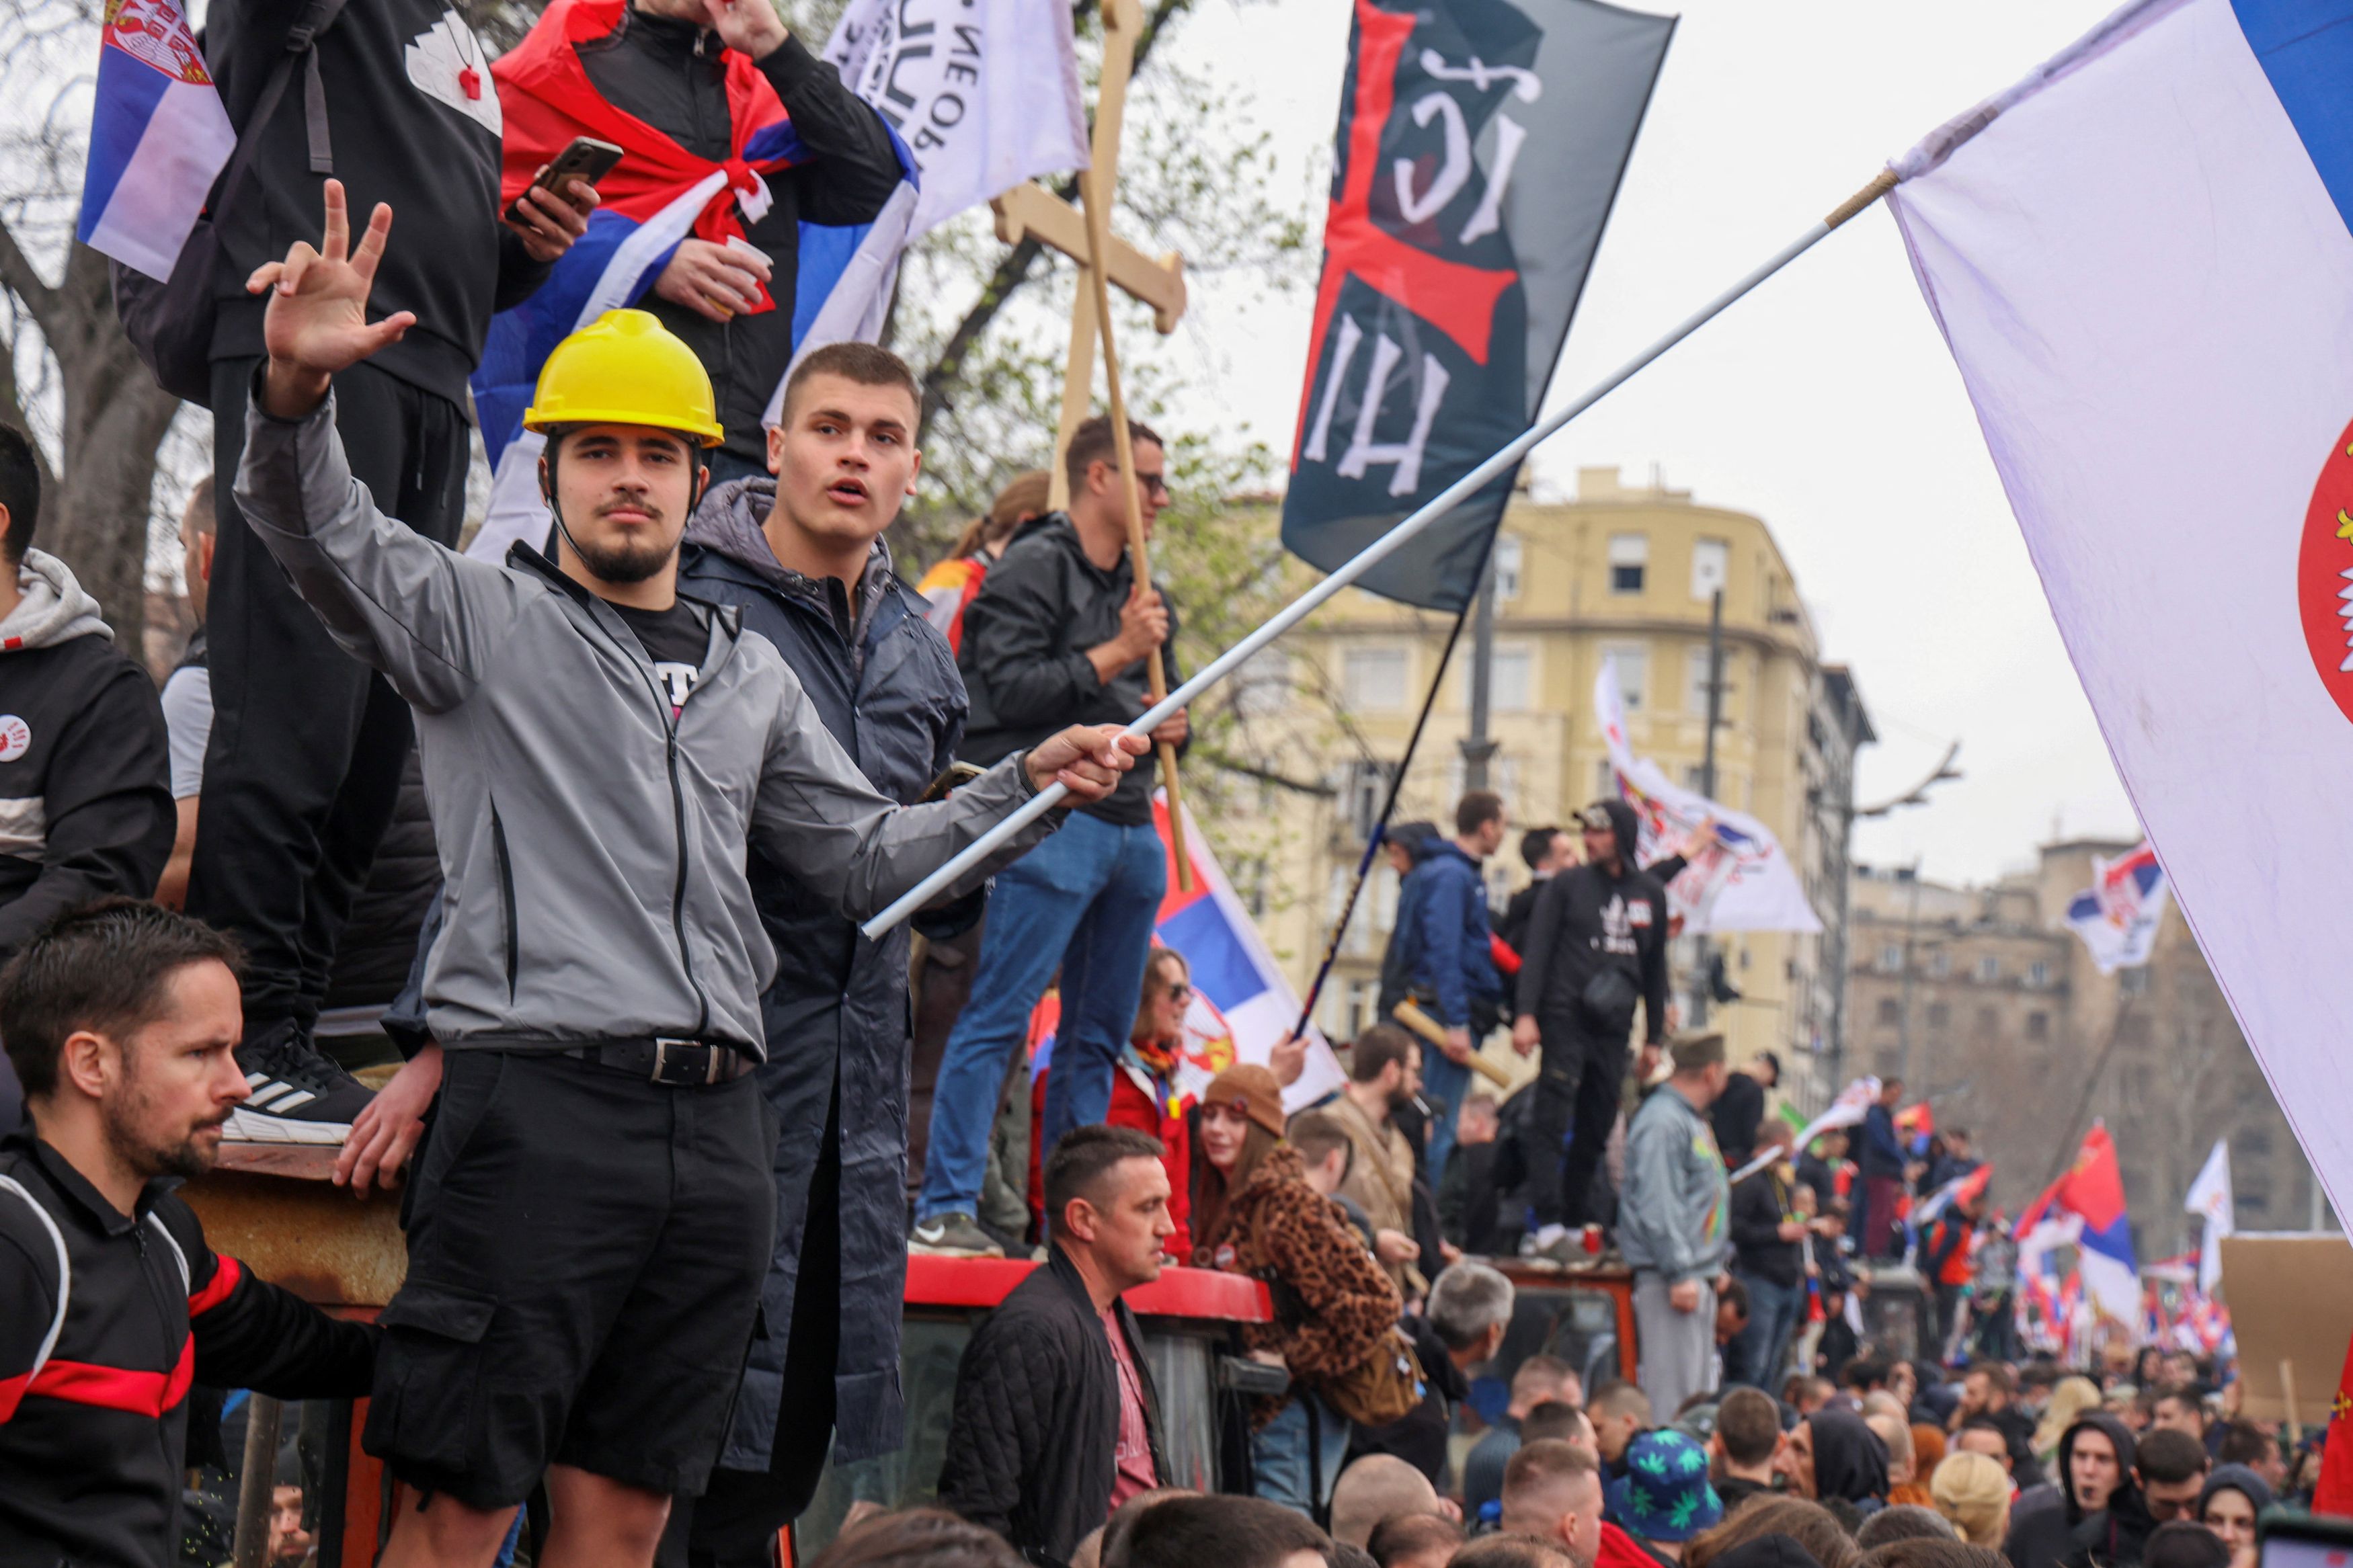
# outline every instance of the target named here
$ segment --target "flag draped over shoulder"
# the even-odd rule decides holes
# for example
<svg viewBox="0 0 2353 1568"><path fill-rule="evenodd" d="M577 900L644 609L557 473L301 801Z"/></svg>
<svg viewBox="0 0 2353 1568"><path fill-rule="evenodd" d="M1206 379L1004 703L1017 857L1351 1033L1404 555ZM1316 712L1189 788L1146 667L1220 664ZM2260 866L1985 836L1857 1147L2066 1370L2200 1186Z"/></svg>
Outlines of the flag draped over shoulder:
<svg viewBox="0 0 2353 1568"><path fill-rule="evenodd" d="M1675 23L1590 0L1438 0L1405 9L1356 0L1311 346L1282 527L1285 547L1326 572L1349 558L1527 428L1535 417L1588 275ZM1468 602L1513 481L1506 474L1361 579L1366 590L1429 608L1459 609Z"/></svg>
<svg viewBox="0 0 2353 1568"><path fill-rule="evenodd" d="M556 264L548 281L522 304L495 317L471 388L493 475L490 512L469 553L498 560L517 539L536 540L548 525L535 475L542 441L521 428L542 365L556 342L607 310L634 304L650 289L687 237L727 244L766 212L772 198L765 178L790 168L807 156L783 104L753 61L731 49L723 56L733 155L719 163L695 156L664 133L607 101L591 83L578 58L577 45L607 36L619 25L624 0L554 0L522 43L491 67L505 121L501 202L512 202L575 136L589 136L624 147L626 155L599 184L600 205L584 235ZM754 313L790 309L797 343L839 295L875 289L874 266L859 267L860 243L877 224L838 229L803 223L796 300L774 300L763 290ZM880 302L860 300L852 312L879 319ZM913 201L912 174L892 202L902 208Z"/></svg>
<svg viewBox="0 0 2353 1568"><path fill-rule="evenodd" d="M1778 930L1815 934L1822 928L1799 879L1771 830L1756 819L1675 784L1652 760L1634 756L1626 731L1622 695L1613 660L1605 658L1595 687L1595 710L1620 795L1634 807L1641 823L1636 859L1645 865L1683 851L1704 825L1714 825L1715 842L1689 851L1690 864L1667 886L1671 910L1686 932Z"/></svg>
<svg viewBox="0 0 2353 1568"><path fill-rule="evenodd" d="M211 186L234 153L237 138L184 12L171 0L111 0L104 9L90 144L77 235L83 243L154 279L166 281L203 209Z"/></svg>
<svg viewBox="0 0 2353 1568"><path fill-rule="evenodd" d="M2336 984L2353 827L2342 801L2353 758L2353 0L2137 0L2024 81L1951 123L1899 161L1891 204L1925 298L1953 353L2061 632L2116 765L2186 917L2305 1152L2339 1208L2353 1203L2353 994Z"/></svg>

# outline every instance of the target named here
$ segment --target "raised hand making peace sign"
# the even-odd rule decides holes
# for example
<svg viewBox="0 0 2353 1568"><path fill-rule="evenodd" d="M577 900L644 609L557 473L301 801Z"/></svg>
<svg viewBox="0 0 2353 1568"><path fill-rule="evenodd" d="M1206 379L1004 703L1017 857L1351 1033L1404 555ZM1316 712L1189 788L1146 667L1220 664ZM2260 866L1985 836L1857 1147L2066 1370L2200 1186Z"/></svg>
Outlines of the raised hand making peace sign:
<svg viewBox="0 0 2353 1568"><path fill-rule="evenodd" d="M372 323L365 317L375 273L385 251L393 216L388 204L376 205L355 252L351 249L346 195L341 182L330 178L324 186L324 232L321 247L297 241L283 262L266 263L247 279L248 294L270 293L263 322L269 361L261 394L264 409L275 417L293 419L307 415L323 400L332 376L401 338L417 319L406 310Z"/></svg>

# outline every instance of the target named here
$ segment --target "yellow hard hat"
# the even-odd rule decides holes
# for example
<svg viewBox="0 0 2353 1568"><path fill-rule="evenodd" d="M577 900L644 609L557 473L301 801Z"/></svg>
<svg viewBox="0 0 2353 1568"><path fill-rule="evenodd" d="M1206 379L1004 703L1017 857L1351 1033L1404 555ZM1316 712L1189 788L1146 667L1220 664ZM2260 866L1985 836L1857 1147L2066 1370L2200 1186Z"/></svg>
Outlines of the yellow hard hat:
<svg viewBox="0 0 2353 1568"><path fill-rule="evenodd" d="M692 351L649 311L617 308L565 338L548 354L538 381L533 404L523 413L523 428L533 431L583 424L625 424L675 430L696 437L707 447L723 441L710 376Z"/></svg>

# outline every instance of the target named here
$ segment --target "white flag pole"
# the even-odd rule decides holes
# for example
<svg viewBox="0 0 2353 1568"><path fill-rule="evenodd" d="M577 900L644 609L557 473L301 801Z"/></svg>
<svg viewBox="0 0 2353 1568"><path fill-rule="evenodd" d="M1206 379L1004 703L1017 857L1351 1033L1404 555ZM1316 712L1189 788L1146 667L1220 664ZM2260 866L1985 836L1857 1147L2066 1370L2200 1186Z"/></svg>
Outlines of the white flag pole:
<svg viewBox="0 0 2353 1568"><path fill-rule="evenodd" d="M1193 676L1127 726L1127 732L1143 737L1453 509L1522 461L1528 452L1893 189L1898 177L1887 169L1788 246L1586 392L1510 442ZM1056 783L1040 792L860 929L870 940L878 939L926 905L1036 818L1058 805L1068 792Z"/></svg>

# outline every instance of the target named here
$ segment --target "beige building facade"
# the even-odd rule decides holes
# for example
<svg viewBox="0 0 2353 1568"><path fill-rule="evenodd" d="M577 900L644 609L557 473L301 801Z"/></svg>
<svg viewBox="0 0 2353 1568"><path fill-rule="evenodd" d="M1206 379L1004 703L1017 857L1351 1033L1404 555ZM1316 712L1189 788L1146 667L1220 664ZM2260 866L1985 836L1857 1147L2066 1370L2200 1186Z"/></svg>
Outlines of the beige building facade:
<svg viewBox="0 0 2353 1568"><path fill-rule="evenodd" d="M1715 938L1737 1001L1710 1005L1738 1060L1770 1048L1792 1068L1799 1103L1815 1101L1844 999L1841 938L1854 751L1872 737L1852 676L1820 665L1813 627L1789 569L1764 521L1657 484L1630 485L1612 468L1581 469L1576 500L1553 505L1515 497L1497 538L1489 785L1505 797L1513 828L1504 852L1487 863L1491 899L1498 906L1528 879L1518 839L1528 826L1561 823L1612 785L1591 699L1606 659L1618 670L1632 747L1682 782L1699 788L1706 749L1711 608L1723 594L1721 695L1715 752L1715 797L1770 826L1800 870L1825 934L1734 933ZM1243 676L1241 696L1268 763L1287 752L1290 773L1314 773L1314 789L1270 786L1226 805L1210 825L1269 940L1303 989L1314 972L1444 647L1451 619L1350 591ZM1431 820L1451 834L1453 806L1464 789L1471 637L1464 635L1403 788L1394 821ZM1323 1028L1343 1041L1373 1022L1378 964L1395 919L1398 881L1384 865L1372 877L1316 1015ZM1694 943L1676 944L1678 1008L1694 1012ZM1524 1073L1499 1034L1487 1048L1492 1060Z"/></svg>
<svg viewBox="0 0 2353 1568"><path fill-rule="evenodd" d="M1922 881L1906 869L1860 867L1854 870L1849 1004L1853 1071L1905 1077L1908 1099L1929 1099L1940 1125L1970 1131L1978 1154L1995 1163L1995 1199L2013 1215L2062 1170L2095 1117L2105 1120L2116 1145L2139 1260L2145 1264L2194 1244L2197 1225L2181 1211L2188 1189L2217 1138L2230 1142L2240 1227L2301 1230L2309 1223L2312 1175L2179 910L2169 905L2149 964L2103 977L2063 918L2074 894L2091 886L2094 857L2116 858L2133 846L2113 841L2075 840L2042 847L2033 868L1979 889Z"/></svg>

